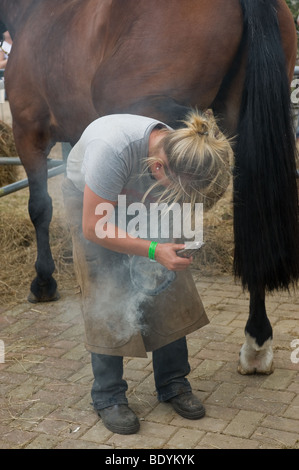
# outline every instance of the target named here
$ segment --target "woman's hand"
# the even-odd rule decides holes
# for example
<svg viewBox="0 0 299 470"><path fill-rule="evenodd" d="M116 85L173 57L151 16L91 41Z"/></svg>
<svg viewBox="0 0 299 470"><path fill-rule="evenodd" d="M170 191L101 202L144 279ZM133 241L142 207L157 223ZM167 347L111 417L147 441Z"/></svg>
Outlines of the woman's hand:
<svg viewBox="0 0 299 470"><path fill-rule="evenodd" d="M186 258L179 257L176 253L179 250L185 248L184 244L163 243L159 243L156 248L155 253L155 260L164 266L169 270L174 271L182 271L189 267L193 259L192 257Z"/></svg>

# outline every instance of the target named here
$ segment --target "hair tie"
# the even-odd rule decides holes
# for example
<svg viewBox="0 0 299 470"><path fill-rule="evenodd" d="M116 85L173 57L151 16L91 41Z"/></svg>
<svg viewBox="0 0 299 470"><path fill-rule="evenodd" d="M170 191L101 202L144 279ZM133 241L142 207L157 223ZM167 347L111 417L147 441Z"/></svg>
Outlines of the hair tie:
<svg viewBox="0 0 299 470"><path fill-rule="evenodd" d="M210 134L206 131L207 132L202 132L198 131L198 133L197 131L198 135L208 135Z"/></svg>

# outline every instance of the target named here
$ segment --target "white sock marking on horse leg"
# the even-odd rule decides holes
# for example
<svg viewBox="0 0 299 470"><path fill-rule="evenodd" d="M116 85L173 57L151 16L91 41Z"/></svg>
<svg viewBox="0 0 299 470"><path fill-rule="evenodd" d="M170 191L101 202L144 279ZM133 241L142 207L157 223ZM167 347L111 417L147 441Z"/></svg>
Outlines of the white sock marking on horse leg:
<svg viewBox="0 0 299 470"><path fill-rule="evenodd" d="M270 338L264 342L263 346L258 346L255 339L246 332L246 340L241 349L240 352L238 372L245 375L246 374L260 373L261 374L271 374L273 371L273 358L272 339Z"/></svg>

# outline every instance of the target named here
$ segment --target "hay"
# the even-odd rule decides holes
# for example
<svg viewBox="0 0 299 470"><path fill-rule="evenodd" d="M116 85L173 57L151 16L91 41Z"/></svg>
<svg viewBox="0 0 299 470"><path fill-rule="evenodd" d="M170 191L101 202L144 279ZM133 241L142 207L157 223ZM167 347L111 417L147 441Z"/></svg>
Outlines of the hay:
<svg viewBox="0 0 299 470"><path fill-rule="evenodd" d="M16 157L17 153L11 127L6 124L2 121L0 121L0 157ZM0 165L0 187L13 183L17 180L18 167L13 165Z"/></svg>
<svg viewBox="0 0 299 470"><path fill-rule="evenodd" d="M25 301L29 292L30 283L36 275L34 265L36 258L36 242L35 231L27 212L27 206L24 202L27 198L26 194L20 194L10 195L8 199L3 198L0 210L3 208L0 221L0 256L2 266L0 280L0 305L6 308L18 303ZM199 275L212 276L221 273L231 273L233 251L232 240L232 220L230 198L228 193L204 218L205 230L204 235L205 245L201 252L195 257L192 268L199 271ZM65 223L65 219L63 215L63 209L58 200L54 205L54 215L50 227L50 244L56 268L54 272L54 276L58 284L59 291L70 289L74 291L77 287L73 266L71 237ZM18 200L22 200L22 205Z"/></svg>
<svg viewBox="0 0 299 470"><path fill-rule="evenodd" d="M16 215L9 213L5 213L1 216L0 227L0 237L1 241L0 252L1 263L2 265L0 283L0 305L7 307L11 305L25 300L29 292L30 283L36 275L34 265L36 258L36 240L34 228L26 213ZM54 216L51 224L50 237L51 248L56 267L54 275L59 285L60 290L74 287L75 283L72 260L72 255L71 240L63 219Z"/></svg>
<svg viewBox="0 0 299 470"><path fill-rule="evenodd" d="M198 270L200 275L209 276L214 276L223 273L232 274L234 245L233 247L233 217L232 194L232 185L231 183L224 196L214 207L204 214L204 240L205 244L198 254L194 257L193 268Z"/></svg>
<svg viewBox="0 0 299 470"><path fill-rule="evenodd" d="M37 252L35 230L30 220L27 208L28 200L28 188L4 197L0 199L0 257L1 261L0 284L0 308L7 308L26 299L29 293L30 284L36 274L34 266ZM59 286L59 290L74 288L76 284L73 269L71 239L65 223L62 201L58 191L62 183L57 176L49 181L49 188L54 201L53 208L53 219L50 226L50 244L56 268L54 274ZM0 156L12 157L17 156L15 145L11 128L0 120ZM9 165L0 166L0 187L1 187L26 177L24 170L21 166Z"/></svg>
<svg viewBox="0 0 299 470"><path fill-rule="evenodd" d="M0 221L0 237L1 241L0 248L1 267L0 286L0 306L10 307L9 306L25 300L29 292L30 282L35 276L36 243L35 232L27 212L27 195L20 192L3 199L0 205L1 216ZM192 267L196 272L196 278L214 276L224 273L232 274L233 258L233 222L232 191L231 184L224 197L208 212L204 216L204 237L205 245L195 257ZM58 196L54 203L54 214L50 229L50 240L52 252L56 267L54 274L60 291L70 289L74 291L77 287L72 260L72 248L70 235L65 223L63 206L56 186L53 192ZM51 181L49 185L54 184L60 186L60 182Z"/></svg>

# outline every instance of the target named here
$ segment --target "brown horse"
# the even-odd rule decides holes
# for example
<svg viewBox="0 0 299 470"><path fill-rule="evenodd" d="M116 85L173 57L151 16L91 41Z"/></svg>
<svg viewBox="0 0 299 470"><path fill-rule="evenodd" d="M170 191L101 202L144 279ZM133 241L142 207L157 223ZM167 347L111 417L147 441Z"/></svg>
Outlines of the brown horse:
<svg viewBox="0 0 299 470"><path fill-rule="evenodd" d="M58 141L76 142L87 125L99 116L114 113L134 113L157 118L177 128L189 107L212 108L225 132L236 135L234 181L235 273L250 292L250 315L246 327L247 340L241 351L240 372L271 372L272 356L271 345L272 329L265 311L265 291L288 287L298 279L299 266L297 205L294 139L290 115L289 84L293 74L296 55L296 34L293 19L284 0L165 0L63 0L0 0L1 31L9 30L13 39L13 46L4 77L13 118L13 129L18 152L28 176L30 188L29 213L36 230L38 254L36 264L37 276L31 284L31 300L42 301L57 299L56 283L53 278L54 264L49 244L49 228L52 212L51 200L47 192L47 156L52 146Z"/></svg>

